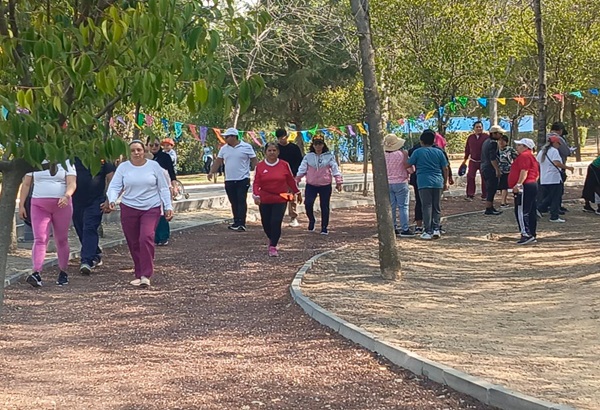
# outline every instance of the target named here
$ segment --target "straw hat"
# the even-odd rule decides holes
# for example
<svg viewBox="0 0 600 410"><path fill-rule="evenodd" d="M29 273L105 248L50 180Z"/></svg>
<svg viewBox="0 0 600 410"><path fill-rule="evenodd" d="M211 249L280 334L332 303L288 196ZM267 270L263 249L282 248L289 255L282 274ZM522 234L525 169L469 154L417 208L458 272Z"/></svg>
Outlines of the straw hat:
<svg viewBox="0 0 600 410"><path fill-rule="evenodd" d="M387 135L386 135L383 142L384 150L385 151L389 152L396 151L400 149L404 146L405 142L405 140L396 136L395 134L389 134Z"/></svg>

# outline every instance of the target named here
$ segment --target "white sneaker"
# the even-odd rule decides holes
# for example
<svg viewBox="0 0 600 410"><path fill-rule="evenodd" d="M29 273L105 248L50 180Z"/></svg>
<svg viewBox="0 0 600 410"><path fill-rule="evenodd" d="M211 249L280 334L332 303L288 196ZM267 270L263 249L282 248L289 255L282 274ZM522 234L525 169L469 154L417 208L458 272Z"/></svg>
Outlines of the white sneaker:
<svg viewBox="0 0 600 410"><path fill-rule="evenodd" d="M566 220L559 218L555 219L549 219L550 222L557 223L565 223L566 221Z"/></svg>
<svg viewBox="0 0 600 410"><path fill-rule="evenodd" d="M426 240L430 240L432 239L432 235L426 232L423 232L420 237L421 239Z"/></svg>
<svg viewBox="0 0 600 410"><path fill-rule="evenodd" d="M434 239L438 239L441 237L441 233L440 230L434 230L433 233L432 238Z"/></svg>
<svg viewBox="0 0 600 410"><path fill-rule="evenodd" d="M135 279L130 282L130 284L133 286L140 286L141 284L141 279Z"/></svg>
<svg viewBox="0 0 600 410"><path fill-rule="evenodd" d="M300 226L299 222L298 222L297 218L293 218L293 220L292 218L289 224L290 227L296 227Z"/></svg>
<svg viewBox="0 0 600 410"><path fill-rule="evenodd" d="M149 278L142 276L140 279L140 287L148 287L150 286L150 282Z"/></svg>

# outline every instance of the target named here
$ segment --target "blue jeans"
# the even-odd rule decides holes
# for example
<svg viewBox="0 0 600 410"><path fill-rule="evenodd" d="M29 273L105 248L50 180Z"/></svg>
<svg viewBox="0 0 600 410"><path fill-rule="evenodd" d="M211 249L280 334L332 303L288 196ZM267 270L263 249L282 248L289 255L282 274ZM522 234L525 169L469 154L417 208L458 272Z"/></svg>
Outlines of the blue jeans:
<svg viewBox="0 0 600 410"><path fill-rule="evenodd" d="M77 203L73 203L73 214L72 216L73 224L81 244L81 263L85 263L91 266L94 261L100 261L102 252L99 246L99 240L98 229L102 220L102 212L100 205L104 202L104 198L97 198L90 203L82 205Z"/></svg>
<svg viewBox="0 0 600 410"><path fill-rule="evenodd" d="M392 214L392 221L395 229L400 229L406 232L409 228L409 213L410 193L409 184L407 183L389 184L390 198ZM398 218L398 213L399 215L399 221Z"/></svg>

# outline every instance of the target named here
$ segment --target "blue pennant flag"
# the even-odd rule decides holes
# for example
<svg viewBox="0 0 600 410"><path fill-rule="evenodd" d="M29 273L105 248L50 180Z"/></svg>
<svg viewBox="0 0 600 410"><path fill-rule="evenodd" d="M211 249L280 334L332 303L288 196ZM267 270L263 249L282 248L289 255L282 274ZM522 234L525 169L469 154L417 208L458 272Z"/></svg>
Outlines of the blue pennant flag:
<svg viewBox="0 0 600 410"><path fill-rule="evenodd" d="M445 112L445 108L446 107L443 106L439 107L439 116L442 117L443 117Z"/></svg>
<svg viewBox="0 0 600 410"><path fill-rule="evenodd" d="M597 96L600 94L600 93L599 89L595 88L591 89L589 91L592 95Z"/></svg>
<svg viewBox="0 0 600 410"><path fill-rule="evenodd" d="M175 122L174 124L175 132L175 141L179 142L180 138L181 140L182 133L182 129L183 123L179 122Z"/></svg>
<svg viewBox="0 0 600 410"><path fill-rule="evenodd" d="M478 103L483 107L487 107L487 98L484 98L482 97L477 99Z"/></svg>
<svg viewBox="0 0 600 410"><path fill-rule="evenodd" d="M263 143L264 146L267 143L266 138L266 133L263 131L259 131L259 134Z"/></svg>
<svg viewBox="0 0 600 410"><path fill-rule="evenodd" d="M303 140L304 142L309 143L311 140L311 138L309 134L309 131L301 131Z"/></svg>
<svg viewBox="0 0 600 410"><path fill-rule="evenodd" d="M163 118L162 117L161 121L165 131L168 135L170 133L169 128L169 121L167 119Z"/></svg>
<svg viewBox="0 0 600 410"><path fill-rule="evenodd" d="M6 109L3 105L1 108L2 113L1 111L1 113L4 120L6 120L9 112L8 109Z"/></svg>

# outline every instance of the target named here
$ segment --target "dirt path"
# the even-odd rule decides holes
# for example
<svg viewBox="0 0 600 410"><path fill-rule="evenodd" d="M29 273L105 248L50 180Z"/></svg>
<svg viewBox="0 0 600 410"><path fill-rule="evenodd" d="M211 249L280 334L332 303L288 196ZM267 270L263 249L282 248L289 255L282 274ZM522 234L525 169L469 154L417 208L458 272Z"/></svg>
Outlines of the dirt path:
<svg viewBox="0 0 600 410"><path fill-rule="evenodd" d="M152 288L146 291L131 289L128 284L132 274L130 257L124 247L107 250L106 263L97 274L87 278L74 275L69 286L62 288L50 285L36 291L24 283L7 288L5 307L0 325L0 409L105 409L109 410L194 409L489 409L469 398L416 377L376 358L312 321L290 299L288 287L297 269L314 254L347 244L365 242L375 233L372 207L335 211L331 236L327 237L285 227L279 259L266 257L266 242L258 224L252 223L247 233L230 232L222 225L198 228L174 236L169 247L157 249L157 269Z"/></svg>
<svg viewBox="0 0 600 410"><path fill-rule="evenodd" d="M320 259L310 271L302 288L314 301L347 320L385 339L431 359L509 387L550 401L569 404L579 409L597 410L600 406L600 302L597 297L600 292L600 217L580 212L580 205L572 205L565 224L552 224L544 218L539 229L539 244L527 247L515 246L515 221L511 211L499 217L467 216L449 220L447 226L452 235L435 242L407 239L397 241L404 262L402 280L394 283L382 282L378 275L376 241L371 239Z"/></svg>

